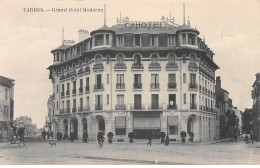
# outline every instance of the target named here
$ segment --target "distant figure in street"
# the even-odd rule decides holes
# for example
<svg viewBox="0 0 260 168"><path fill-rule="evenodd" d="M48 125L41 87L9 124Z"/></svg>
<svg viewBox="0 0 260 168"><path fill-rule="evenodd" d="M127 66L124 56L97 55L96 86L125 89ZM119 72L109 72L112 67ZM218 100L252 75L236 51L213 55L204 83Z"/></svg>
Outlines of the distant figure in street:
<svg viewBox="0 0 260 168"><path fill-rule="evenodd" d="M165 145L168 146L169 144L169 138L168 134L167 134L165 142Z"/></svg>
<svg viewBox="0 0 260 168"><path fill-rule="evenodd" d="M97 137L99 148L103 147L103 143L105 138L104 139L104 134L101 132L99 132L97 136Z"/></svg>
<svg viewBox="0 0 260 168"><path fill-rule="evenodd" d="M235 133L234 137L234 141L237 142L237 134Z"/></svg>
<svg viewBox="0 0 260 168"><path fill-rule="evenodd" d="M73 142L74 142L74 132L71 132L70 135L70 141Z"/></svg>
<svg viewBox="0 0 260 168"><path fill-rule="evenodd" d="M22 142L23 142L23 145L25 145L24 140L24 132L25 128L24 127L20 127L18 130L18 133L20 138L19 147Z"/></svg>
<svg viewBox="0 0 260 168"><path fill-rule="evenodd" d="M44 141L46 137L46 133L45 130L43 131L42 132L42 137Z"/></svg>
<svg viewBox="0 0 260 168"><path fill-rule="evenodd" d="M245 139L247 145L248 143L248 135L246 133Z"/></svg>
<svg viewBox="0 0 260 168"><path fill-rule="evenodd" d="M150 143L150 147L151 146L153 135L151 131L148 133L148 140L147 147Z"/></svg>
<svg viewBox="0 0 260 168"><path fill-rule="evenodd" d="M53 132L51 130L50 136L53 140Z"/></svg>
<svg viewBox="0 0 260 168"><path fill-rule="evenodd" d="M250 138L252 145L254 142L254 135L252 134L250 134Z"/></svg>
<svg viewBox="0 0 260 168"><path fill-rule="evenodd" d="M85 130L84 129L83 138L83 142L86 143L87 143L88 135L87 131Z"/></svg>

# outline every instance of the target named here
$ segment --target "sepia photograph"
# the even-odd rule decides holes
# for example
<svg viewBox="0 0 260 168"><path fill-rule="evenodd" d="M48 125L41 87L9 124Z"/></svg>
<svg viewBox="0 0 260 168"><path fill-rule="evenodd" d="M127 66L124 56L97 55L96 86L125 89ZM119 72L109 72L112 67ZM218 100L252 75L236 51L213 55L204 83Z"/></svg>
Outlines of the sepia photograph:
<svg viewBox="0 0 260 168"><path fill-rule="evenodd" d="M0 0L0 166L9 165L153 165L260 165L260 75L260 0L254 0L98 0Z"/></svg>

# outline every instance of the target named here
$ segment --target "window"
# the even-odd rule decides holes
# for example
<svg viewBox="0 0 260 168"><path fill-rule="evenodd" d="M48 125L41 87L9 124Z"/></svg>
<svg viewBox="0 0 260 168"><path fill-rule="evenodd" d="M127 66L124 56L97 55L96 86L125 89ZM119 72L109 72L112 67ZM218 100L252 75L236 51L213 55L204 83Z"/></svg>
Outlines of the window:
<svg viewBox="0 0 260 168"><path fill-rule="evenodd" d="M124 116L118 116L116 117L115 118L115 131L116 135L126 135L126 117Z"/></svg>
<svg viewBox="0 0 260 168"><path fill-rule="evenodd" d="M190 74L190 83L192 84L196 84L196 74Z"/></svg>
<svg viewBox="0 0 260 168"><path fill-rule="evenodd" d="M73 99L73 108L76 108L76 99Z"/></svg>
<svg viewBox="0 0 260 168"><path fill-rule="evenodd" d="M99 46L104 45L103 39L104 40L103 34L99 34L101 35L96 35L94 36L95 42L95 46Z"/></svg>
<svg viewBox="0 0 260 168"><path fill-rule="evenodd" d="M158 109L159 107L159 95L157 94L153 94L152 93L151 98L152 109Z"/></svg>
<svg viewBox="0 0 260 168"><path fill-rule="evenodd" d="M158 64L158 56L154 54L151 56L151 64L156 65L154 64Z"/></svg>
<svg viewBox="0 0 260 168"><path fill-rule="evenodd" d="M102 95L96 95L95 98L95 110L102 110L102 108L103 100Z"/></svg>
<svg viewBox="0 0 260 168"><path fill-rule="evenodd" d="M178 120L178 116L168 116L167 119L168 121L167 122L168 124L169 134L178 135L178 123L179 125Z"/></svg>
<svg viewBox="0 0 260 168"><path fill-rule="evenodd" d="M176 104L176 94L169 94L169 100L168 109L177 109Z"/></svg>
<svg viewBox="0 0 260 168"><path fill-rule="evenodd" d="M168 45L170 46L174 46L175 44L175 40L174 35L168 35Z"/></svg>
<svg viewBox="0 0 260 168"><path fill-rule="evenodd" d="M7 101L8 97L8 89L5 89L5 98Z"/></svg>
<svg viewBox="0 0 260 168"><path fill-rule="evenodd" d="M87 96L86 99L86 106L89 107L89 96Z"/></svg>
<svg viewBox="0 0 260 168"><path fill-rule="evenodd" d="M124 64L124 56L121 54L117 56L117 64Z"/></svg>
<svg viewBox="0 0 260 168"><path fill-rule="evenodd" d="M174 64L175 62L175 55L174 54L170 54L168 57L168 61L170 64Z"/></svg>
<svg viewBox="0 0 260 168"><path fill-rule="evenodd" d="M195 45L195 37L196 39L195 34L190 34L189 32L188 37L188 44L193 45Z"/></svg>
<svg viewBox="0 0 260 168"><path fill-rule="evenodd" d="M97 55L95 58L95 64L102 64L102 56L101 55Z"/></svg>
<svg viewBox="0 0 260 168"><path fill-rule="evenodd" d="M138 54L137 53L134 57L134 64L136 65L140 65L141 63L141 56Z"/></svg>
<svg viewBox="0 0 260 168"><path fill-rule="evenodd" d="M62 92L64 92L64 84L62 84Z"/></svg>
<svg viewBox="0 0 260 168"><path fill-rule="evenodd" d="M59 86L57 84L56 89L57 94L59 91Z"/></svg>
<svg viewBox="0 0 260 168"><path fill-rule="evenodd" d="M62 110L64 110L64 101L62 101Z"/></svg>
<svg viewBox="0 0 260 168"><path fill-rule="evenodd" d="M101 74L97 74L96 77L96 84L95 89L102 89L102 80L101 76L102 78Z"/></svg>
<svg viewBox="0 0 260 168"><path fill-rule="evenodd" d="M122 47L124 45L124 41L122 40L124 40L123 35L118 35L118 46Z"/></svg>
<svg viewBox="0 0 260 168"><path fill-rule="evenodd" d="M59 103L59 102L57 102L57 109L58 111Z"/></svg>
<svg viewBox="0 0 260 168"><path fill-rule="evenodd" d="M134 109L141 109L141 105L142 103L141 98L141 94L135 94L134 97Z"/></svg>
<svg viewBox="0 0 260 168"><path fill-rule="evenodd" d="M168 74L168 83L171 84L176 84L176 75L174 74Z"/></svg>
<svg viewBox="0 0 260 168"><path fill-rule="evenodd" d="M109 45L109 34L106 34L106 45Z"/></svg>
<svg viewBox="0 0 260 168"><path fill-rule="evenodd" d="M124 95L120 94L121 95L117 95L117 105L124 105Z"/></svg>
<svg viewBox="0 0 260 168"><path fill-rule="evenodd" d="M67 104L66 108L67 106L67 110L70 110L70 100L67 100L66 106Z"/></svg>
<svg viewBox="0 0 260 168"><path fill-rule="evenodd" d="M141 39L142 47L150 47L151 43L150 45L150 34L143 33L141 36Z"/></svg>
<svg viewBox="0 0 260 168"><path fill-rule="evenodd" d="M125 89L124 78L124 74L117 74L117 81L116 88L119 89Z"/></svg>
<svg viewBox="0 0 260 168"><path fill-rule="evenodd" d="M151 45L154 46L158 46L158 36L153 34L151 36Z"/></svg>
<svg viewBox="0 0 260 168"><path fill-rule="evenodd" d="M80 98L80 108L82 111L83 107L83 98Z"/></svg>
<svg viewBox="0 0 260 168"><path fill-rule="evenodd" d="M183 73L183 83L186 83L186 73Z"/></svg>
<svg viewBox="0 0 260 168"><path fill-rule="evenodd" d="M140 35L134 35L135 45L136 46L140 46L141 42L140 41Z"/></svg>
<svg viewBox="0 0 260 168"><path fill-rule="evenodd" d="M182 44L185 45L186 43L186 34L184 32L182 35Z"/></svg>
<svg viewBox="0 0 260 168"><path fill-rule="evenodd" d="M109 74L107 74L107 84L109 84Z"/></svg>
<svg viewBox="0 0 260 168"><path fill-rule="evenodd" d="M134 74L134 89L141 89L142 87L141 74Z"/></svg>
<svg viewBox="0 0 260 168"><path fill-rule="evenodd" d="M80 88L83 88L83 79L80 79Z"/></svg>
<svg viewBox="0 0 260 168"><path fill-rule="evenodd" d="M109 94L107 94L107 105L109 105Z"/></svg>
<svg viewBox="0 0 260 168"><path fill-rule="evenodd" d="M190 108L192 109L196 109L197 108L196 105L196 94L190 94Z"/></svg>
<svg viewBox="0 0 260 168"><path fill-rule="evenodd" d="M88 91L90 90L89 83L89 77L87 77L86 80L86 86L85 90Z"/></svg>
<svg viewBox="0 0 260 168"><path fill-rule="evenodd" d="M184 104L186 104L186 92L183 97L184 99Z"/></svg>
<svg viewBox="0 0 260 168"><path fill-rule="evenodd" d="M151 74L151 89L159 89L159 74Z"/></svg>
<svg viewBox="0 0 260 168"><path fill-rule="evenodd" d="M76 81L73 81L73 94L76 94Z"/></svg>

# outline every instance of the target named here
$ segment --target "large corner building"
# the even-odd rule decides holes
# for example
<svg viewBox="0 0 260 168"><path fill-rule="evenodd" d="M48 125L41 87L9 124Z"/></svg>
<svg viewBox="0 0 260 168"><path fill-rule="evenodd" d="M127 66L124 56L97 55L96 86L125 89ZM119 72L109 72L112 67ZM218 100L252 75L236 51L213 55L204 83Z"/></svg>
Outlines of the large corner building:
<svg viewBox="0 0 260 168"><path fill-rule="evenodd" d="M159 138L159 133L164 132L169 134L170 139L180 141L180 131L194 132L194 140L199 141L214 139L216 131L215 90L215 71L219 68L213 61L214 54L199 36L199 31L191 27L189 21L180 26L174 23L174 18L168 18L162 17L159 22L131 22L128 17L123 18L119 17L115 26L110 27L104 26L89 33L83 29L79 31L79 41L76 45L73 41L64 40L61 46L51 51L53 55L53 64L48 67L53 87L52 104L52 127L55 136L58 132L69 135L72 131L80 141L86 129L90 139L94 140L99 131L104 133L113 132L115 141L127 141L129 132L134 132L137 139L146 138L147 133L152 131L155 138Z"/></svg>

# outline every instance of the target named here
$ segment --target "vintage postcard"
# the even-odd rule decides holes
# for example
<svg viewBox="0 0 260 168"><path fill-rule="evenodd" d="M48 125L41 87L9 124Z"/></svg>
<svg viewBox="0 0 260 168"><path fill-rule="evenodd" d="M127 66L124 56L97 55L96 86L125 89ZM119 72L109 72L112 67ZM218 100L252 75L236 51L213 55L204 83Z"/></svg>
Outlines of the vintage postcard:
<svg viewBox="0 0 260 168"><path fill-rule="evenodd" d="M191 0L187 1L177 0L143 0L137 1L121 0L0 0L0 165L255 165L260 164L260 63L259 51L260 31L260 0L255 0Z"/></svg>

